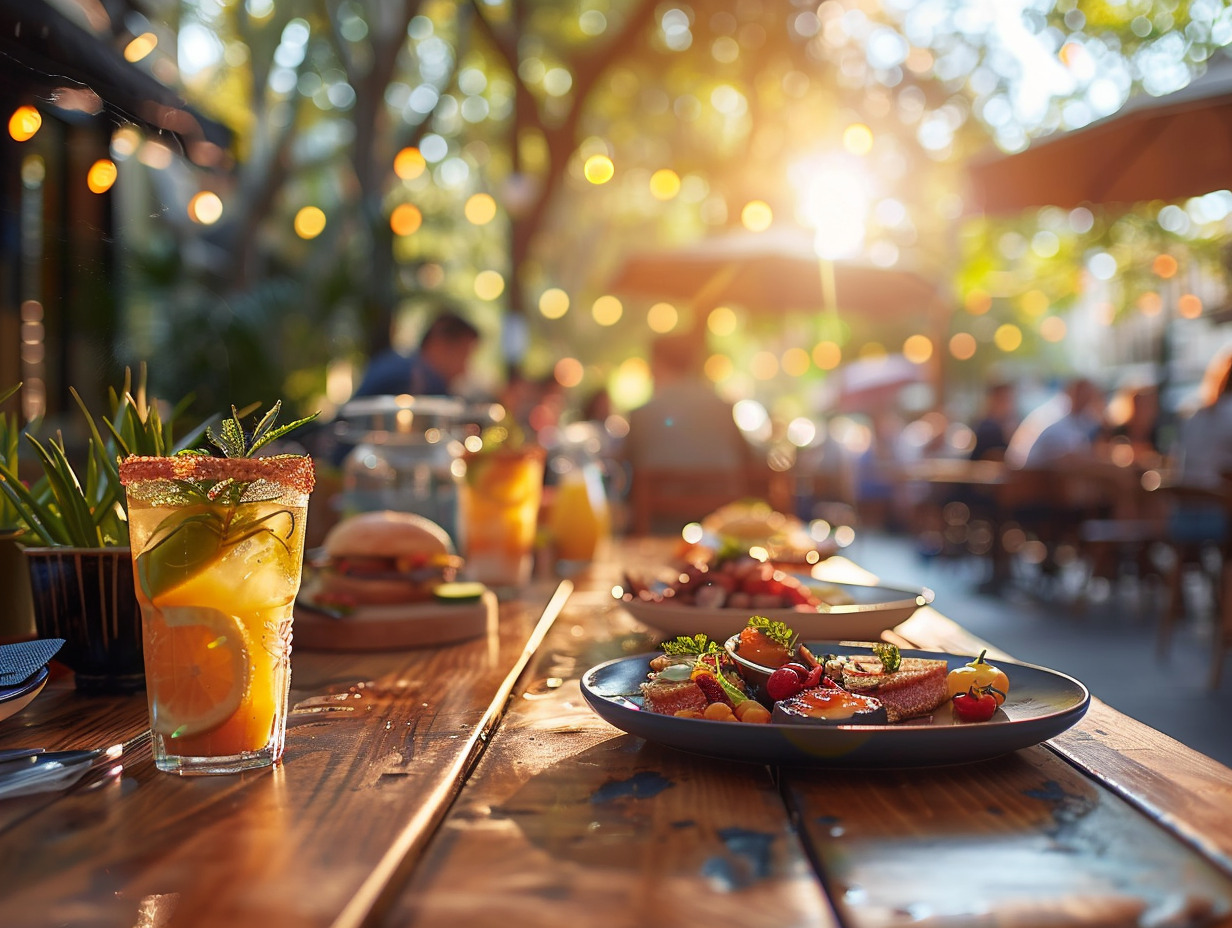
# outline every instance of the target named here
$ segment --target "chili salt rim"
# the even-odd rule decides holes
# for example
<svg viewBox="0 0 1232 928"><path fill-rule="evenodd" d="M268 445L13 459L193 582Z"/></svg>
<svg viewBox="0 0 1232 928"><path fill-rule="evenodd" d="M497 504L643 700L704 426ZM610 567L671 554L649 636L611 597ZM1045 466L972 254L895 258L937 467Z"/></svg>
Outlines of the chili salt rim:
<svg viewBox="0 0 1232 928"><path fill-rule="evenodd" d="M152 480L186 480L203 479L212 480L233 479L239 481L265 480L278 483L294 491L306 494L312 491L315 481L314 465L310 456L281 456L262 458L223 458L200 455L162 456L131 456L120 462L119 471L121 483L126 486L138 482Z"/></svg>

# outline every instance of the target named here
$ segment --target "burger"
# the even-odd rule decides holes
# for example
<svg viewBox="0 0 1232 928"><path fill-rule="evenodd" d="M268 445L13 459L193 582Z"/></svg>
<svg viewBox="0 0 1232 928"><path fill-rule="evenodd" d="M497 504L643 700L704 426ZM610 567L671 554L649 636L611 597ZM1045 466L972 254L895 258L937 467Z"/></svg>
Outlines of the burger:
<svg viewBox="0 0 1232 928"><path fill-rule="evenodd" d="M463 563L446 531L434 522L414 514L391 511L365 513L344 519L327 533L322 546L323 556L316 561L319 579L314 598L318 603L346 611L360 606L412 603L431 600L439 586L453 581Z"/></svg>

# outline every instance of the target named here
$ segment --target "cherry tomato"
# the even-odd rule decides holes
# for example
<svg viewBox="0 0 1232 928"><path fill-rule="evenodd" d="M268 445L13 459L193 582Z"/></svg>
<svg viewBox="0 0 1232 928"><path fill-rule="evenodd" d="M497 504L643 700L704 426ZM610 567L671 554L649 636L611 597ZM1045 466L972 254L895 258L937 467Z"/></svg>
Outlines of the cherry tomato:
<svg viewBox="0 0 1232 928"><path fill-rule="evenodd" d="M952 701L954 712L962 721L980 722L989 720L996 711L999 704L995 695L990 687L978 688L972 685L966 693L960 693L953 696Z"/></svg>
<svg viewBox="0 0 1232 928"><path fill-rule="evenodd" d="M780 666L792 669L803 682L809 675L809 668L800 663L792 661Z"/></svg>
<svg viewBox="0 0 1232 928"><path fill-rule="evenodd" d="M765 685L766 694L773 701L777 701L791 697L800 692L803 687L803 682L792 667L783 666L777 669L771 674Z"/></svg>

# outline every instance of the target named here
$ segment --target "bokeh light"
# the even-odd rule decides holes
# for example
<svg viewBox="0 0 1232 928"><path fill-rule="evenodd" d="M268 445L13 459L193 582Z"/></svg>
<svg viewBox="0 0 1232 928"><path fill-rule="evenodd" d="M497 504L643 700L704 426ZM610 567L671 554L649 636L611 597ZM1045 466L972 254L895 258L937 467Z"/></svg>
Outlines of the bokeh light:
<svg viewBox="0 0 1232 928"><path fill-rule="evenodd" d="M1061 342L1066 336L1068 327L1064 319L1056 315L1048 317L1041 321L1040 328L1040 335L1047 341L1053 343Z"/></svg>
<svg viewBox="0 0 1232 928"><path fill-rule="evenodd" d="M811 360L807 351L800 347L793 347L788 349L783 353L780 363L784 373L792 377L801 377L807 373L811 365Z"/></svg>
<svg viewBox="0 0 1232 928"><path fill-rule="evenodd" d="M147 32L132 39L126 46L123 52L124 59L131 63L139 62L150 55L156 49L158 42L157 36L153 33Z"/></svg>
<svg viewBox="0 0 1232 928"><path fill-rule="evenodd" d="M665 334L675 329L679 322L679 314L677 310L671 303L660 302L651 306L647 313L647 325L653 331L660 334Z"/></svg>
<svg viewBox="0 0 1232 928"><path fill-rule="evenodd" d="M538 305L541 315L548 319L560 319L567 313L570 306L570 298L564 290L557 288L549 288L541 294Z"/></svg>
<svg viewBox="0 0 1232 928"><path fill-rule="evenodd" d="M326 226L326 214L317 206L306 206L298 210L294 218L293 227L296 235L305 240L310 240L315 238L323 232Z"/></svg>
<svg viewBox="0 0 1232 928"><path fill-rule="evenodd" d="M480 226L486 225L494 219L497 213L497 205L495 199L487 193L478 193L468 198L464 207L464 214L468 221L475 225Z"/></svg>
<svg viewBox="0 0 1232 928"><path fill-rule="evenodd" d="M90 191L96 194L104 193L113 186L117 178L117 168L115 163L109 159L99 159L92 164L87 174L87 186Z"/></svg>
<svg viewBox="0 0 1232 928"><path fill-rule="evenodd" d="M584 376L584 366L578 359L571 357L565 357L558 360L553 369L554 378L562 386L568 389L576 387L581 384Z"/></svg>
<svg viewBox="0 0 1232 928"><path fill-rule="evenodd" d="M765 231L773 223L773 212L769 204L761 200L754 200L745 204L741 212L741 223L747 229L754 232Z"/></svg>
<svg viewBox="0 0 1232 928"><path fill-rule="evenodd" d="M1163 279L1170 279L1177 273L1179 265L1176 258L1169 254L1160 254L1152 261L1152 269L1155 274Z"/></svg>
<svg viewBox="0 0 1232 928"><path fill-rule="evenodd" d="M707 358L704 364L704 374L711 381L715 383L721 382L732 376L734 372L734 364L730 357L722 354L713 354Z"/></svg>
<svg viewBox="0 0 1232 928"><path fill-rule="evenodd" d="M949 341L949 349L951 356L958 360L968 360L975 356L977 348L977 341L972 334L965 332L953 334Z"/></svg>
<svg viewBox="0 0 1232 928"><path fill-rule="evenodd" d="M619 299L611 295L604 295L595 300L592 306L592 317L596 323L604 327L615 325L621 318L623 314L623 305Z"/></svg>
<svg viewBox="0 0 1232 928"><path fill-rule="evenodd" d="M913 334L905 340L902 353L911 362L920 364L929 360L933 354L933 343L927 336L920 334Z"/></svg>
<svg viewBox="0 0 1232 928"><path fill-rule="evenodd" d="M964 300L964 307L967 312L972 315L981 315L985 314L990 310L992 303L991 295L987 291L977 288L968 292Z"/></svg>
<svg viewBox="0 0 1232 928"><path fill-rule="evenodd" d="M221 218L223 211L223 204L217 194L211 191L201 191L194 195L189 201L187 209L189 215L192 220L203 225L213 225Z"/></svg>
<svg viewBox="0 0 1232 928"><path fill-rule="evenodd" d="M835 369L842 362L842 349L835 341L823 340L816 344L811 353L813 362L820 370L827 371Z"/></svg>
<svg viewBox="0 0 1232 928"><path fill-rule="evenodd" d="M707 317L707 327L715 336L724 337L734 333L739 322L733 310L725 306L720 306L712 310Z"/></svg>
<svg viewBox="0 0 1232 928"><path fill-rule="evenodd" d="M1033 317L1045 315L1050 306L1050 299L1041 289L1032 289L1022 295L1020 304L1024 313Z"/></svg>
<svg viewBox="0 0 1232 928"><path fill-rule="evenodd" d="M505 291L505 280L502 274L495 270L488 269L480 272L475 276L474 289L476 296L485 301L491 301L496 299Z"/></svg>
<svg viewBox="0 0 1232 928"><path fill-rule="evenodd" d="M1010 323L1004 323L997 328L994 334L994 343L1002 352L1011 353L1018 350L1023 342L1023 332L1017 325Z"/></svg>
<svg viewBox="0 0 1232 928"><path fill-rule="evenodd" d="M585 160L583 171L586 180L595 185L602 185L611 180L614 175L614 165L611 159L604 155L592 155Z"/></svg>
<svg viewBox="0 0 1232 928"><path fill-rule="evenodd" d="M391 211L390 224L391 228L395 235L404 236L413 234L421 227L423 219L421 211L413 204L400 204Z"/></svg>
<svg viewBox="0 0 1232 928"><path fill-rule="evenodd" d="M679 194L681 187L681 181L679 176L675 171L668 169L659 169L652 174L649 182L651 195L656 199L662 201L671 200Z"/></svg>
<svg viewBox="0 0 1232 928"><path fill-rule="evenodd" d="M404 180L413 180L423 174L426 169L426 159L417 147L407 147L398 152L394 160L394 170L397 176Z"/></svg>
<svg viewBox="0 0 1232 928"><path fill-rule="evenodd" d="M41 129L42 119L40 112L32 106L24 105L16 108L9 119L8 130L11 138L18 142L28 141Z"/></svg>
<svg viewBox="0 0 1232 928"><path fill-rule="evenodd" d="M855 155L865 155L871 151L874 139L872 131L866 124L856 123L847 127L843 132L842 141L844 148L849 152Z"/></svg>
<svg viewBox="0 0 1232 928"><path fill-rule="evenodd" d="M1199 297L1191 293L1186 293L1179 297L1177 303L1177 309L1178 313L1182 318L1191 319L1199 318L1202 314L1203 310L1203 302Z"/></svg>

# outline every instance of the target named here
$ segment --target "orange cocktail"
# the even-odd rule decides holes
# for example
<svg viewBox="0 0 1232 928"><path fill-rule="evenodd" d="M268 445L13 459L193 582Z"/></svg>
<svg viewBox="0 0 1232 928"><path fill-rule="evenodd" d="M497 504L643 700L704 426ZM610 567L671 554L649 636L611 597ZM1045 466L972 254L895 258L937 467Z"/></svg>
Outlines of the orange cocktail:
<svg viewBox="0 0 1232 928"><path fill-rule="evenodd" d="M494 586L513 586L525 584L530 576L543 485L545 453L541 447L493 449L466 453L463 459L466 465L465 477L459 488L458 504L459 508L458 530L466 560L466 574L472 578Z"/></svg>
<svg viewBox="0 0 1232 928"><path fill-rule="evenodd" d="M282 756L288 707L293 604L300 585L307 501L313 482L312 462L306 457L230 458L191 456L130 458L121 464L121 478L125 483L138 599L142 609L146 681L156 767L178 773L227 773L272 764Z"/></svg>

